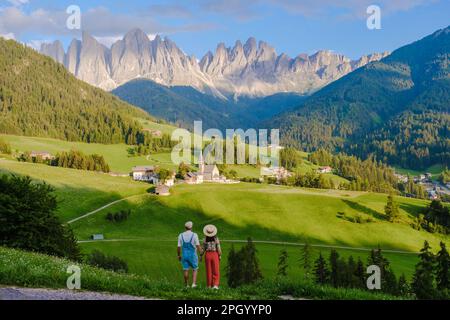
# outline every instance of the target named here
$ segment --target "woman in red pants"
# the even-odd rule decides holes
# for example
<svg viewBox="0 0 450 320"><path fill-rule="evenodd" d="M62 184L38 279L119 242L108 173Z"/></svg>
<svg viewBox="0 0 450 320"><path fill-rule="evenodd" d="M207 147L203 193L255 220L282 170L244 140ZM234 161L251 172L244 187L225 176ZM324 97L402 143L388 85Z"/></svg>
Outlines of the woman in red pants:
<svg viewBox="0 0 450 320"><path fill-rule="evenodd" d="M219 289L220 279L220 269L221 251L220 242L217 236L217 228L213 225L208 225L204 227L203 233L206 237L203 243L203 253L205 256L206 269L207 283L207 288Z"/></svg>

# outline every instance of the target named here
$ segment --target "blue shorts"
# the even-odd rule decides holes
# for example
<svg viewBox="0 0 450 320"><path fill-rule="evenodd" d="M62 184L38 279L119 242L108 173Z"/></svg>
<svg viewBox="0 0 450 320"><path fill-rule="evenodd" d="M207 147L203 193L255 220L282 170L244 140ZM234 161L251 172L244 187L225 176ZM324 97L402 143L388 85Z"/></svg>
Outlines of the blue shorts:
<svg viewBox="0 0 450 320"><path fill-rule="evenodd" d="M198 269L198 258L197 254L195 254L193 255L183 256L181 261L184 272L191 269L196 270Z"/></svg>

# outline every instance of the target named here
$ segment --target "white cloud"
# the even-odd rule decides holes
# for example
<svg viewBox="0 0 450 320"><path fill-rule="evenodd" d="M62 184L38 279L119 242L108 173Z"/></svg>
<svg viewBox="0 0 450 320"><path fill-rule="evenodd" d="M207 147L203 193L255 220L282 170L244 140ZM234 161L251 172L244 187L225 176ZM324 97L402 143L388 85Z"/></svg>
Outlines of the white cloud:
<svg viewBox="0 0 450 320"><path fill-rule="evenodd" d="M15 35L12 33L9 33L5 34L0 34L0 37L5 39L8 40L15 40Z"/></svg>
<svg viewBox="0 0 450 320"><path fill-rule="evenodd" d="M186 24L178 26L165 25L147 15L138 13L134 15L130 14L113 13L108 9L104 7L96 7L83 12L81 24L82 29L98 37L107 43L111 42L114 38L125 33L134 28L139 28L149 34L167 34L175 32L202 30L213 27L208 24ZM80 36L79 30L69 30L66 26L66 21L68 16L65 10L57 11L51 11L43 9L38 9L28 13L23 11L21 7L11 6L4 8L0 8L0 33L13 33L18 37L26 32L30 33L57 36Z"/></svg>
<svg viewBox="0 0 450 320"><path fill-rule="evenodd" d="M30 3L29 2L29 0L7 0L11 5L16 6L20 6L26 4Z"/></svg>

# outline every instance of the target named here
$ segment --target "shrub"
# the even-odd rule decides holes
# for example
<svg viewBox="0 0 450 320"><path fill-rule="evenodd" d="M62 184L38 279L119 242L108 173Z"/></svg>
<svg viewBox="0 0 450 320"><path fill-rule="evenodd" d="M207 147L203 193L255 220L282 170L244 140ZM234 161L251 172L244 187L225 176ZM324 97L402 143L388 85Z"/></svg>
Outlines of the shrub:
<svg viewBox="0 0 450 320"><path fill-rule="evenodd" d="M131 210L121 210L121 211L114 213L109 212L106 216L106 219L111 222L122 222L128 220L128 219L131 214Z"/></svg>
<svg viewBox="0 0 450 320"><path fill-rule="evenodd" d="M94 250L87 258L87 263L93 266L120 273L128 273L128 267L127 263L123 260L115 256L108 256L97 250Z"/></svg>
<svg viewBox="0 0 450 320"><path fill-rule="evenodd" d="M6 142L2 139L0 139L0 153L7 154L11 154L11 148L10 144Z"/></svg>
<svg viewBox="0 0 450 320"><path fill-rule="evenodd" d="M73 260L80 260L81 256L78 245L72 231L69 226L64 226L55 213L57 209L57 202L53 188L45 183L33 183L30 177L21 177L4 175L0 177L0 245L37 252L45 253L51 255L69 258Z"/></svg>

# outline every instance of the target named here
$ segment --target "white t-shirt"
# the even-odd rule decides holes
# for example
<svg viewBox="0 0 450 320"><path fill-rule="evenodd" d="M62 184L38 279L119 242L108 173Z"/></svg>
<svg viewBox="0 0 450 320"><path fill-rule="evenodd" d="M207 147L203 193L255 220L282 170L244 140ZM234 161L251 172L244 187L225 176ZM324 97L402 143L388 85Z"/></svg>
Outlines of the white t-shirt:
<svg viewBox="0 0 450 320"><path fill-rule="evenodd" d="M189 230L185 232L180 234L178 238L178 247L182 247L183 242L182 240L183 238L184 242L189 242L192 236L192 240L191 242L194 247L200 245L199 239L197 234L192 232L192 231Z"/></svg>

